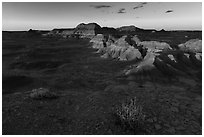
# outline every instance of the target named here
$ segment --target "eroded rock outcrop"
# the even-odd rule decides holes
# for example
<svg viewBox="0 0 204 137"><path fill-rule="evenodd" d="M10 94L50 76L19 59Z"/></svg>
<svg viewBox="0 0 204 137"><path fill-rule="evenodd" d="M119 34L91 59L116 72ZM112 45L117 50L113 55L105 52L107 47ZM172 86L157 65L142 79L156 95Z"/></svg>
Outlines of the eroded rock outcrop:
<svg viewBox="0 0 204 137"><path fill-rule="evenodd" d="M202 61L202 53L196 53L195 56L197 60Z"/></svg>
<svg viewBox="0 0 204 137"><path fill-rule="evenodd" d="M154 64L153 64L155 60L156 55L150 52L148 52L146 56L144 58L138 65L134 65L129 69L125 70L125 74L127 75L136 74L151 70L155 68Z"/></svg>
<svg viewBox="0 0 204 137"><path fill-rule="evenodd" d="M197 68L201 66L202 64L201 40L191 40L185 43L181 46L178 47L187 47L188 50L193 50L190 52L184 52L180 50L172 50L171 46L167 42L151 41L142 41L136 36L131 36L125 35L117 39L111 36L105 37L101 34L94 37L91 41L94 47L98 49L98 53L102 53L101 57L106 58L111 58L118 59L121 61L136 60L135 64L132 65L125 69L124 74L129 77L133 76L137 79L142 80L146 79L153 80L162 78L164 80L175 79L179 76L194 75L194 73L197 73ZM196 71L192 71L192 69L195 70Z"/></svg>
<svg viewBox="0 0 204 137"><path fill-rule="evenodd" d="M135 47L130 46L119 56L119 60L123 60L124 61L138 59L142 59L142 56L138 49L133 48Z"/></svg>
<svg viewBox="0 0 204 137"><path fill-rule="evenodd" d="M109 36L108 38L101 34L99 34L93 38L90 42L94 43L93 44L93 48L97 48L99 50L96 52L103 54L101 57L106 58L113 58L118 59L122 61L138 59L141 59L142 57L142 56L138 49L135 48L129 44L127 40L128 38L128 36L123 36L120 38L116 40L115 38L110 35ZM135 37L132 38L136 41L131 40L131 38L129 39L135 43L139 41L140 40Z"/></svg>
<svg viewBox="0 0 204 137"><path fill-rule="evenodd" d="M105 36L102 34L98 34L94 37L92 37L94 38L89 41L92 43L92 47L96 49L100 49L105 47L105 42L107 41Z"/></svg>
<svg viewBox="0 0 204 137"><path fill-rule="evenodd" d="M159 51L172 49L169 44L165 42L151 41L141 41L143 42L139 42L138 45L138 46L142 46L144 48L148 49L149 52L159 52Z"/></svg>
<svg viewBox="0 0 204 137"><path fill-rule="evenodd" d="M127 47L121 46L117 46L117 45L113 43L114 44L112 44L109 46L103 49L105 51L102 51L106 54L102 55L103 58L109 58L107 57L112 58L116 58L114 59L119 58L120 55L127 50Z"/></svg>
<svg viewBox="0 0 204 137"><path fill-rule="evenodd" d="M101 28L98 24L94 23L90 23L86 24L82 23L78 25L75 29L74 34L77 34L83 36L93 36L97 34L101 33Z"/></svg>
<svg viewBox="0 0 204 137"><path fill-rule="evenodd" d="M93 44L93 48L95 48L99 49L98 52L103 54L102 57L105 58L109 58L109 57L113 58L117 58L122 61L138 59L140 60L141 59L148 53L146 52L157 52L167 49L165 50L169 50L172 49L169 44L165 43L166 42L148 41L142 41L142 43L136 35L132 36L129 36L125 35L118 39L117 40L112 37L106 38L101 34L99 34L93 38L90 42L94 43Z"/></svg>
<svg viewBox="0 0 204 137"><path fill-rule="evenodd" d="M126 47L130 46L130 45L126 40L128 36L124 35L126 36L123 36L116 41L115 43L117 46Z"/></svg>
<svg viewBox="0 0 204 137"><path fill-rule="evenodd" d="M197 52L201 53L202 51L202 40L196 39L192 39L182 44L180 44L178 45L179 49L185 52L192 52L196 53Z"/></svg>
<svg viewBox="0 0 204 137"><path fill-rule="evenodd" d="M164 78L176 78L180 76L185 77L189 75L189 76L196 75L199 71L199 69L202 65L202 54L200 53L191 53L191 54L178 51L168 51L167 53L163 52L158 53L152 52L147 52L147 53L143 60L131 66L125 70L124 74L128 76L141 77L144 79L149 79L147 78L154 79L160 79L160 76Z"/></svg>

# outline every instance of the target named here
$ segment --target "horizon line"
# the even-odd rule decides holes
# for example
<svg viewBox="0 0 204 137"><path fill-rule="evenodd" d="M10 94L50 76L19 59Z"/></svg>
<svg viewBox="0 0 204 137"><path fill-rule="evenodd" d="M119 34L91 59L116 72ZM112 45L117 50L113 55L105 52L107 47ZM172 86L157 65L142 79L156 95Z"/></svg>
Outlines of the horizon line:
<svg viewBox="0 0 204 137"><path fill-rule="evenodd" d="M141 28L139 29L144 29L144 31L147 30L154 30L159 31L163 30L168 31L202 31L202 29L161 29L147 28ZM2 28L2 32L5 31L20 31L18 32L23 31L28 31L31 29L33 30L44 31L51 31L55 29L75 29L73 28L60 28L46 29L38 29L30 28L30 29L24 30L3 30ZM117 29L113 27L108 27L108 28L112 28ZM123 27L122 25L121 27ZM119 26L118 28L120 28Z"/></svg>

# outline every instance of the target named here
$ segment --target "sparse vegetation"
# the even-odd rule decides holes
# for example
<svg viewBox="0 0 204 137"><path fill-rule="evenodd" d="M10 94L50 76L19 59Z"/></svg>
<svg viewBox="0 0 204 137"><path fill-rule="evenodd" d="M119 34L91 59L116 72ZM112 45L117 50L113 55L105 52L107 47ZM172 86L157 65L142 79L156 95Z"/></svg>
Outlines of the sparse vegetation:
<svg viewBox="0 0 204 137"><path fill-rule="evenodd" d="M56 93L53 92L48 89L44 88L41 88L37 89L33 89L30 94L30 97L33 99L44 99L42 98L47 99L53 99L59 97Z"/></svg>
<svg viewBox="0 0 204 137"><path fill-rule="evenodd" d="M118 121L121 125L121 126L132 129L141 129L144 124L145 120L145 115L143 111L143 106L141 105L136 97L133 98L122 103L120 104L122 105L117 106L115 112L115 116L116 116Z"/></svg>

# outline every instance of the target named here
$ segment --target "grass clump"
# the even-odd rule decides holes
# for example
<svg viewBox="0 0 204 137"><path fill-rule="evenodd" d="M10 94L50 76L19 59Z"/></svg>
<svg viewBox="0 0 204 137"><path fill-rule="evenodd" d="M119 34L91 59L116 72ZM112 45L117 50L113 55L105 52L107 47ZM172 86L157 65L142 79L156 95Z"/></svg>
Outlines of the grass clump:
<svg viewBox="0 0 204 137"><path fill-rule="evenodd" d="M55 93L46 88L39 88L37 89L33 89L30 94L30 97L33 99L54 99L60 97Z"/></svg>
<svg viewBox="0 0 204 137"><path fill-rule="evenodd" d="M116 107L115 111L115 115L117 119L117 122L119 122L121 126L126 128L135 130L136 129L141 129L143 127L145 120L145 115L143 111L143 107L139 102L135 96L134 98L133 98L122 103Z"/></svg>

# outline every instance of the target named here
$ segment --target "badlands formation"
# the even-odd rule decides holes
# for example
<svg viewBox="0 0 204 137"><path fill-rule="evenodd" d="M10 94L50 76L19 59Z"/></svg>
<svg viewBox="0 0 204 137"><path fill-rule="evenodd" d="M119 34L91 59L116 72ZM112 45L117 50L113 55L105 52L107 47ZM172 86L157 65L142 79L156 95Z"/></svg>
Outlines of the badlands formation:
<svg viewBox="0 0 204 137"><path fill-rule="evenodd" d="M186 74L193 73L192 71L188 70L188 68L201 66L202 60L202 44L201 40L195 39L190 40L185 43L178 45L179 49L173 49L169 44L165 42L151 41L140 41L137 36L123 36L117 40L110 37L107 40L102 34L98 34L89 42L93 43L92 47L98 50L97 53L101 53L101 57L106 58L110 58L117 59L121 61L128 61L135 60L135 63L126 70L125 69L125 74L128 75L133 74L131 75L144 74L142 75L148 74L151 78L151 75L155 75L155 71L156 69L156 74L161 75L165 77L172 78Z"/></svg>
<svg viewBox="0 0 204 137"><path fill-rule="evenodd" d="M100 54L101 58L110 58L121 61L131 61L135 62L126 69L124 70L124 74L128 76L131 75L136 79L140 77L144 77L150 79L161 78L170 80L174 79L178 79L178 77L183 76L187 77L190 76L195 75L197 76L201 74L202 70L196 68L200 68L202 63L202 40L198 39L191 39L183 43L176 45L171 46L168 42L161 41L147 40L142 41L138 35L137 37L137 33L149 32L155 34L156 34L157 30L146 30L132 26L125 26L118 28L114 28L102 27L95 23L90 23L86 24L82 23L71 29L54 29L48 33L42 35L47 36L55 37L57 36L67 38L67 37L88 38L92 44L92 48L96 49L96 53ZM159 33L165 33L165 30L163 30Z"/></svg>

